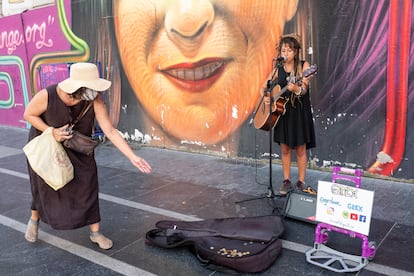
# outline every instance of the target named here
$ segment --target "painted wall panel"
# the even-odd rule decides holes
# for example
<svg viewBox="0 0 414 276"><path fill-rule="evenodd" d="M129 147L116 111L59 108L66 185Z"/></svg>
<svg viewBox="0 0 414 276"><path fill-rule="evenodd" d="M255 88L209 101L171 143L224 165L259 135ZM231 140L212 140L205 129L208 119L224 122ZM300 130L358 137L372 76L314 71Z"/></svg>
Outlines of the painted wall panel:
<svg viewBox="0 0 414 276"><path fill-rule="evenodd" d="M261 96L261 90L265 85L274 66L275 47L281 34L295 32L302 34L302 57L319 68L317 75L312 78L310 89L318 147L308 151L309 166L328 167L334 164L361 168L370 173L414 180L412 157L414 153L414 132L409 126L414 123L413 42L413 1L395 0L365 1L352 0L278 1L269 0L217 1L99 1L72 1L73 34L86 42L78 51L83 53L82 58L101 64L103 76L112 80L114 85L105 95L112 122L131 143L144 143L151 146L215 154L237 158L267 159L269 152L269 133L255 128L250 124L253 112ZM17 68L0 74L0 105L10 105L10 101L25 101L23 94L9 92L9 83L16 85ZM52 83L57 71L58 79L66 77L65 64L76 59L62 53L62 67L54 67L53 63L42 69L40 76ZM22 126L20 110L15 107L10 114L2 108L0 123ZM51 26L52 17L45 17L40 21L29 22L28 14L25 23L33 30ZM27 47L28 61L47 46L48 40L40 41L40 50L33 43ZM69 39L57 40L59 31L53 37L59 49L67 49ZM280 147L273 143L272 153L279 160ZM3 45L0 49L3 58L5 49ZM45 53L56 51L50 47Z"/></svg>
<svg viewBox="0 0 414 276"><path fill-rule="evenodd" d="M41 8L29 10L23 13L4 17L0 17L0 88L0 124L21 127L27 127L29 126L23 119L24 110L31 97L30 70L30 64L34 57L47 53L60 52L70 49L70 45L63 35L60 27L56 5L51 5ZM54 64L48 65L46 61L43 66L35 69L43 73L43 83L41 83L40 73L37 78L35 91L51 83L47 81L47 73L51 71L58 72L55 76L59 76L60 80L67 77L67 65L58 65ZM67 16L71 17L70 5L70 1L66 1Z"/></svg>
<svg viewBox="0 0 414 276"><path fill-rule="evenodd" d="M303 39L303 58L319 66L319 71L311 83L311 93L317 137L317 147L308 152L310 166L327 167L336 164L362 168L372 173L410 179L414 178L409 160L413 153L412 147L406 147L414 133L406 126L412 124L413 117L409 102L413 99L409 71L413 68L411 30L413 3L409 1L392 0L375 1L297 1L263 1L201 1L203 9L187 6L177 1L122 1L114 1L102 17L113 16L114 38L118 42L114 50L122 63L122 92L119 128L131 142L135 141L136 132L150 137L149 144L156 146L211 153L234 157L266 158L269 154L268 133L253 128L249 123L254 108L260 96L260 89L266 81L275 63L271 61L276 55L274 47L282 33L299 32ZM195 77L203 67L207 70L215 70L204 58L219 57L224 51L231 61L211 87L204 90L203 84L186 87L162 73L173 68L176 79L192 70L195 74L181 79ZM189 33L200 26L198 36L178 37L177 30ZM239 31L244 34L244 41L232 44ZM271 152L279 160L280 148L275 144ZM192 19L185 19L185 12L196 14ZM243 53L242 57L230 54L239 50ZM206 26L198 25L199 21L205 22ZM211 44L218 47L214 50L210 49ZM180 10L177 5L183 5Z"/></svg>
<svg viewBox="0 0 414 276"><path fill-rule="evenodd" d="M23 119L23 115L24 109L29 100L28 91L28 70L24 30L21 19L21 14L11 16L0 18L0 73L4 76L9 76L0 79L1 86L0 95L1 102L0 109L0 124L7 125L12 125L20 127L27 127Z"/></svg>

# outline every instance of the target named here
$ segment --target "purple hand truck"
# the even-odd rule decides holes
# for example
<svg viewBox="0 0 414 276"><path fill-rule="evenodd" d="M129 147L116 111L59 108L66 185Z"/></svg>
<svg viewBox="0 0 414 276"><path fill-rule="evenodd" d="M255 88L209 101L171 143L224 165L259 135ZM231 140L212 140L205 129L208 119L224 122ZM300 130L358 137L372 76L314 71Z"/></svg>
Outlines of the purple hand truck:
<svg viewBox="0 0 414 276"><path fill-rule="evenodd" d="M374 259L376 248L376 243L368 240L368 236L352 231L331 225L326 223L321 222L316 225L314 247L310 249L306 252L306 258L308 262L332 271L343 273L348 272L354 272L358 271L367 265L369 260ZM333 231L347 235L353 238L358 238L362 239L362 251L361 256L353 255L338 251L326 246L328 239L328 234ZM333 169L332 182L336 183L340 179L355 183L356 187L360 188L362 172L360 169L352 169L336 166Z"/></svg>

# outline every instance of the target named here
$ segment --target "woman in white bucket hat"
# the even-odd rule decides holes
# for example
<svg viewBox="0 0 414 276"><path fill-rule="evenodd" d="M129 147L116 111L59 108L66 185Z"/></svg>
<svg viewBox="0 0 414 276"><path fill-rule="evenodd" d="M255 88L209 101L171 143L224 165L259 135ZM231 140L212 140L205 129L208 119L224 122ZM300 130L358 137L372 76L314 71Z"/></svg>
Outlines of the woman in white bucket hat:
<svg viewBox="0 0 414 276"><path fill-rule="evenodd" d="M71 65L69 78L55 85L50 86L36 93L28 105L24 113L24 117L32 126L29 133L29 141L40 134L49 127L53 127L53 135L56 140L61 142L72 137L71 133L67 129L71 120L75 119L89 102L93 100L93 105L78 122L74 128L85 135L91 136L95 118L107 138L143 173L151 173L151 167L144 159L136 155L119 133L112 125L108 115L106 107L101 97L97 97L98 93L110 89L111 81L100 78L96 64L82 62ZM25 235L26 240L33 242L37 241L39 221L49 224L52 228L62 230L79 228L88 225L90 229L90 240L103 249L110 249L114 243L100 232L100 219L98 192L98 181L97 168L94 155L90 156L65 148L68 155L74 167L75 174L73 180L57 191L49 187L32 169L29 163L28 168L32 194L31 215Z"/></svg>

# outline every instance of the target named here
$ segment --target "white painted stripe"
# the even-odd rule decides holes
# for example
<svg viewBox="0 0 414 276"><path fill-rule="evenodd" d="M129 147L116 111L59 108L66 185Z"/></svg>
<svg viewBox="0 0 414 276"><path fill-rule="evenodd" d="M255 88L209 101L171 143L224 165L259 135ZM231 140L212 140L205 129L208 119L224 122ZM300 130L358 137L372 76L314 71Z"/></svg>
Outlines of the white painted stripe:
<svg viewBox="0 0 414 276"><path fill-rule="evenodd" d="M285 240L281 240L282 242L282 247L294 251L304 253L311 248L308 247L308 246L301 244L290 241Z"/></svg>
<svg viewBox="0 0 414 276"><path fill-rule="evenodd" d="M106 255L68 241L47 233L39 230L39 239L51 245L61 249L74 255L78 256L101 266L122 274L125 275L136 276L134 275L151 276L156 275L154 274L113 258ZM0 222L4 225L14 229L20 232L25 233L26 225L24 224L4 216L0 214Z"/></svg>
<svg viewBox="0 0 414 276"><path fill-rule="evenodd" d="M195 216L190 216L172 211L167 210L147 205L136 202L123 199L118 197L112 196L107 194L99 193L99 198L105 200L121 205L129 207L136 209L142 210L161 215L169 217L180 220L189 221L195 221L202 220L201 218L193 217Z"/></svg>
<svg viewBox="0 0 414 276"><path fill-rule="evenodd" d="M1 158L14 155L21 154L23 152L22 149L18 149L10 147L2 146L0 144L0 158Z"/></svg>
<svg viewBox="0 0 414 276"><path fill-rule="evenodd" d="M14 176L25 179L29 180L27 179L29 179L29 175L28 174L22 173L15 171L10 170L2 168L0 168L0 173L6 174Z"/></svg>
<svg viewBox="0 0 414 276"><path fill-rule="evenodd" d="M106 200L117 204L125 206L158 214L180 220L193 221L202 220L199 218L155 207L131 201L117 197L106 194L100 193L99 194L100 199ZM364 267L364 269L382 274L386 273L386 275L414 275L414 273L409 272L382 265L369 262L367 266ZM283 248L305 254L306 251L310 249L308 246L290 241L281 240ZM8 174L19 177L27 179L29 175L5 169L0 169L0 173ZM69 251L64 247L56 246L64 250ZM0 223L2 223L3 218L0 214ZM25 225L22 231L17 229L23 233L25 232ZM48 235L52 237L55 237L44 232L43 235ZM65 242L70 243L57 237L54 238L61 240ZM108 267L105 265L103 265L99 262L95 262L105 267ZM113 259L114 260L121 263L123 262ZM103 255L107 258L112 259L105 255ZM83 247L76 245L82 249ZM72 254L78 255L76 252ZM95 251L89 250L98 254ZM137 275L142 275L140 274L134 274ZM20 224L22 223L16 222ZM111 267L108 268L112 269Z"/></svg>

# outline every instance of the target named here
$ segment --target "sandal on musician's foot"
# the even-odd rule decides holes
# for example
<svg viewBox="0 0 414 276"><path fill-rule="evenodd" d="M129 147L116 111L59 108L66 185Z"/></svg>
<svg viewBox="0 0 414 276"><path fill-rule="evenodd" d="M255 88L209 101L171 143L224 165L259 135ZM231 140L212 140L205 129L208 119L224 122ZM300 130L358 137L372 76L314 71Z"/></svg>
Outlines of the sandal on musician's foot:
<svg viewBox="0 0 414 276"><path fill-rule="evenodd" d="M36 242L38 239L38 234L39 220L36 221L32 219L29 219L29 220L25 234L25 239L29 242Z"/></svg>
<svg viewBox="0 0 414 276"><path fill-rule="evenodd" d="M109 239L99 232L91 232L90 235L90 240L94 243L95 243L102 249L107 250L113 247L113 242Z"/></svg>
<svg viewBox="0 0 414 276"><path fill-rule="evenodd" d="M281 196L284 196L290 191L291 187L291 183L289 179L285 179L283 182L279 192Z"/></svg>
<svg viewBox="0 0 414 276"><path fill-rule="evenodd" d="M305 183L301 182L303 181L298 180L295 186L295 189L299 191L303 191L305 188Z"/></svg>

